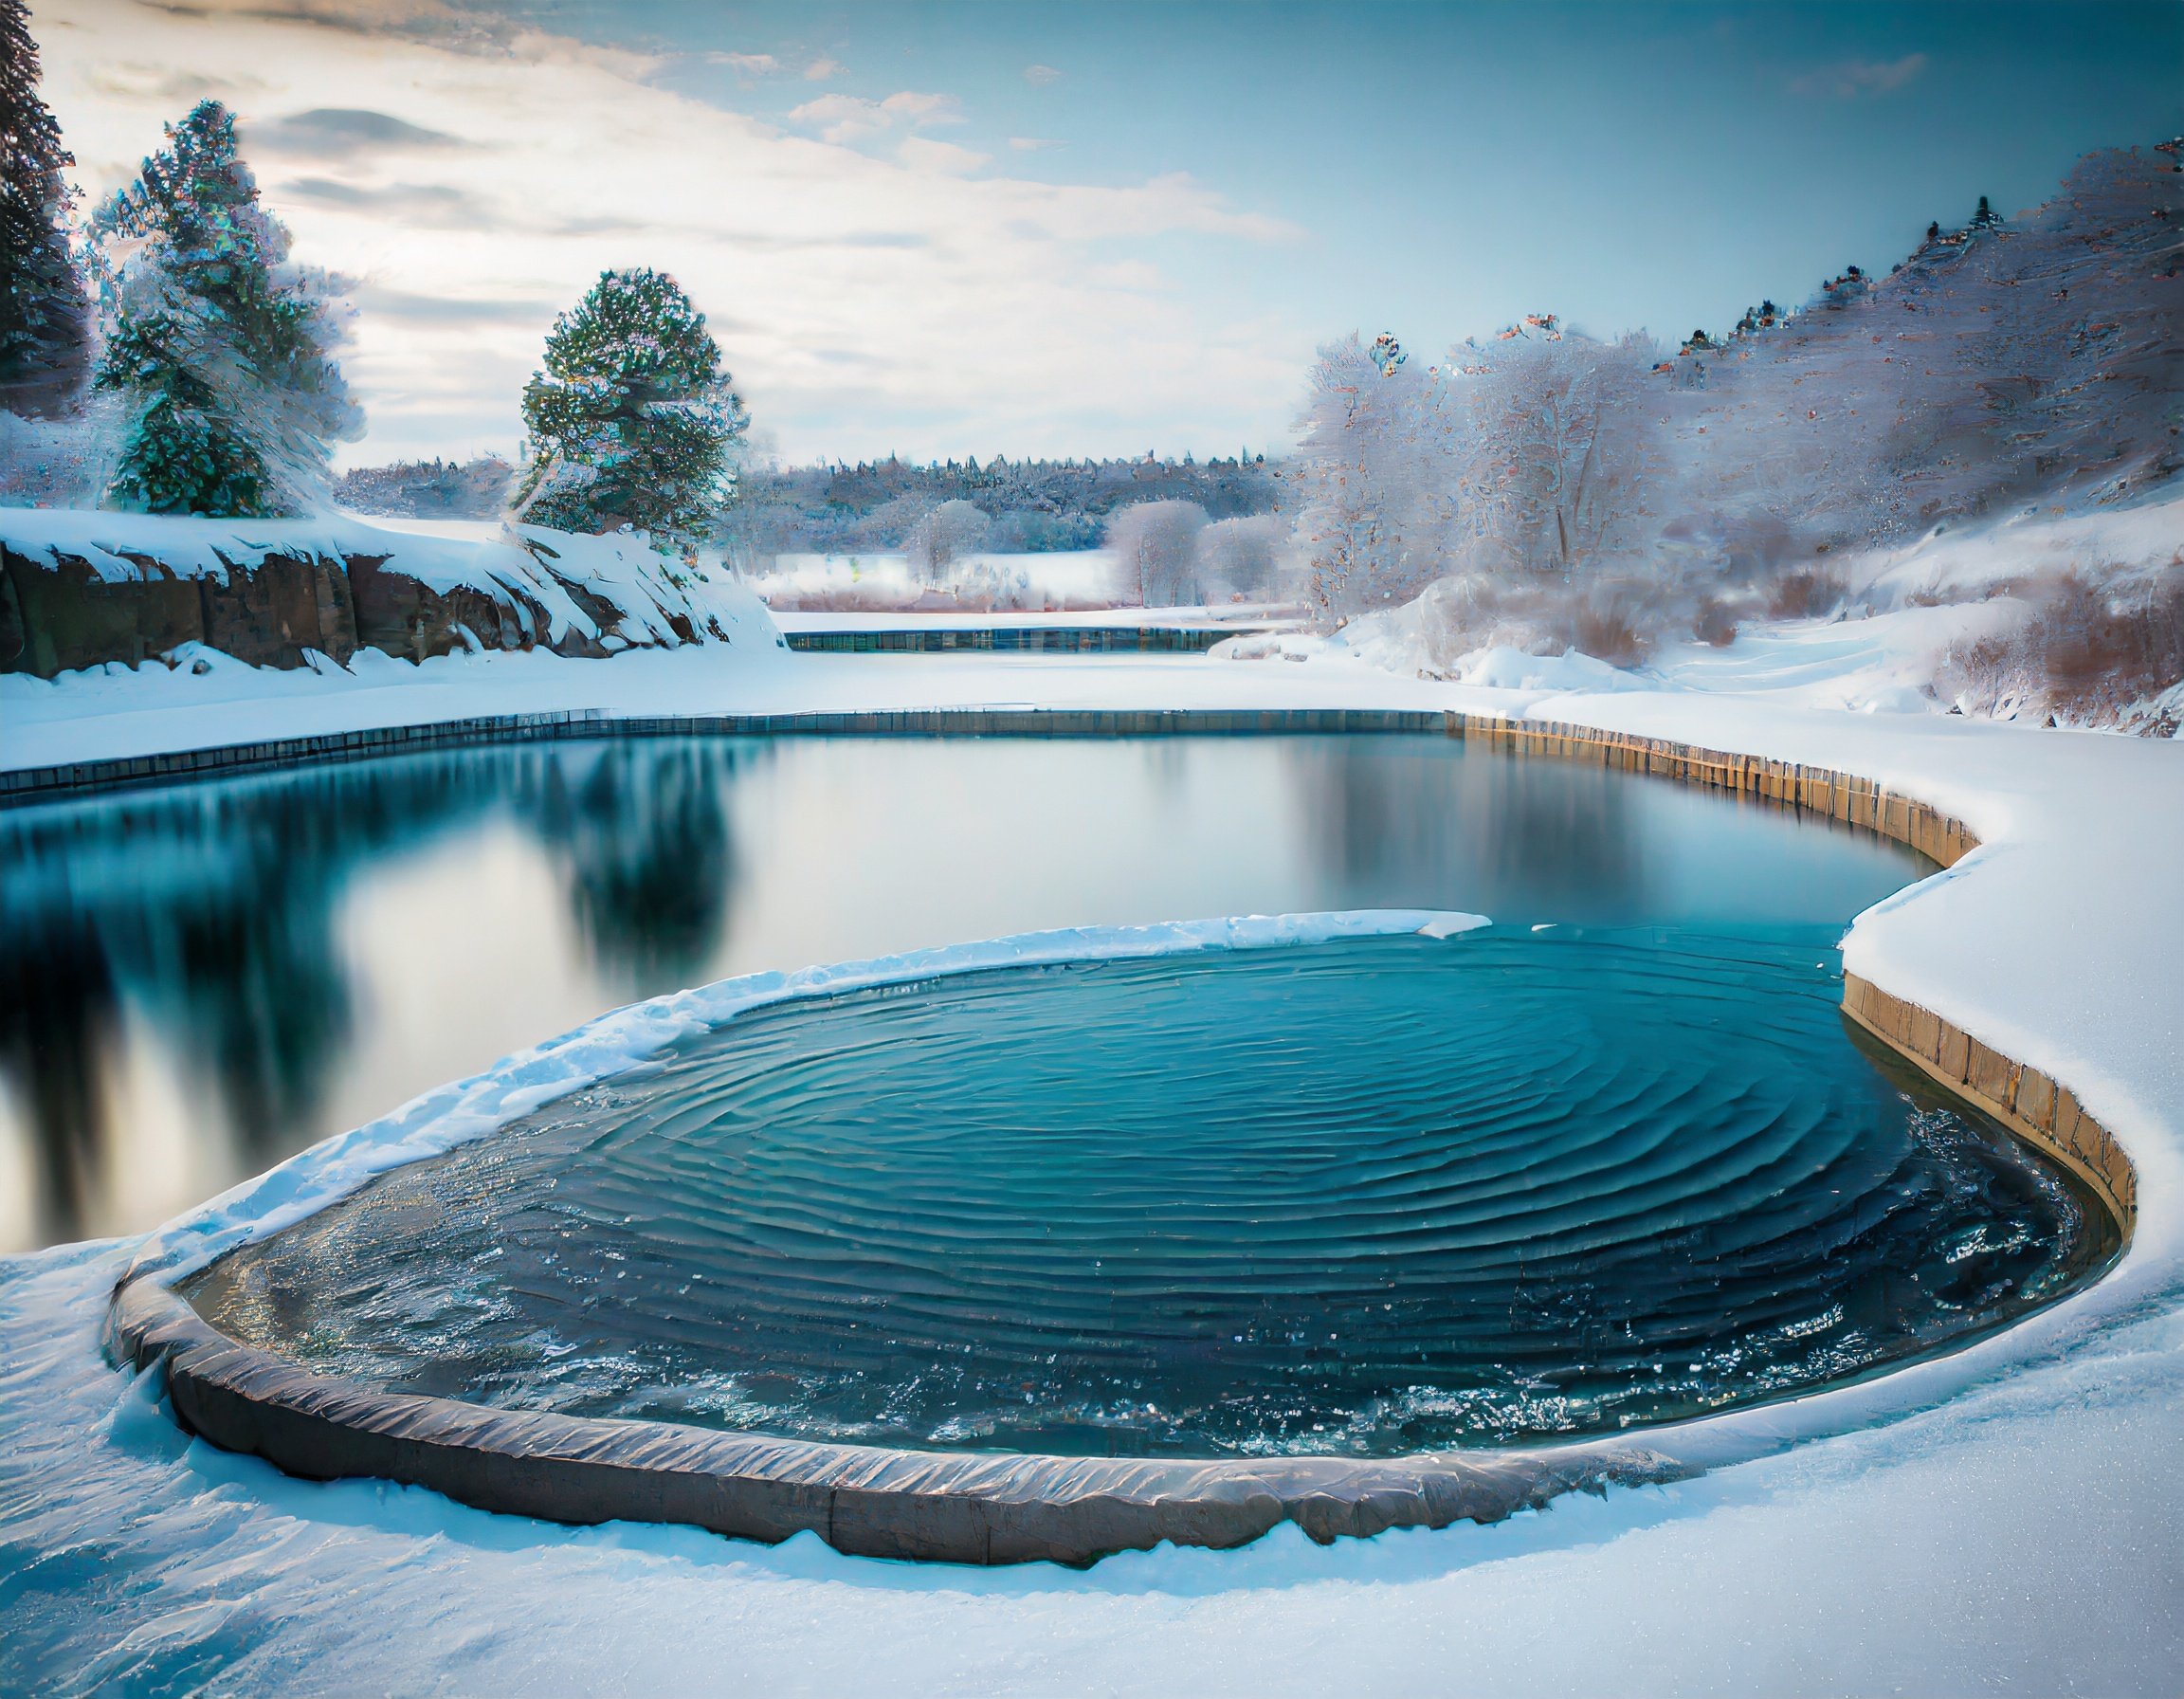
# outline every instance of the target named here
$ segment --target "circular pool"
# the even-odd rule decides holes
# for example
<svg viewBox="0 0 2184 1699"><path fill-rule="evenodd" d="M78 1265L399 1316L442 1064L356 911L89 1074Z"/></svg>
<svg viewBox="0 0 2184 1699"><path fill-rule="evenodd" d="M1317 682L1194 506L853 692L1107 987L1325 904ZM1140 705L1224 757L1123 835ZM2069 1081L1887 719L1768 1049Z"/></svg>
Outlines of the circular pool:
<svg viewBox="0 0 2184 1699"><path fill-rule="evenodd" d="M354 1384L523 1411L659 1419L752 1434L902 1448L1095 1456L1371 1457L1609 1434L1791 1395L1967 1343L2069 1289L2113 1254L2115 1225L2065 1171L1847 1040L1833 954L1778 930L1510 927L1439 939L1410 935L962 973L771 1003L442 1157L410 1165L194 1275L182 1290L220 1333Z"/></svg>

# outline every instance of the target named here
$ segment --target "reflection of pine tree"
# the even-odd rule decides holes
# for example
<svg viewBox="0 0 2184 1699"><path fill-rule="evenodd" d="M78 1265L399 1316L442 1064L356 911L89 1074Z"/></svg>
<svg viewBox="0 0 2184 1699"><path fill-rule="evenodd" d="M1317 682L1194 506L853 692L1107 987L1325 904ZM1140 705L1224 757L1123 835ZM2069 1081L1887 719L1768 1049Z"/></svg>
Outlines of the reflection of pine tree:
<svg viewBox="0 0 2184 1699"><path fill-rule="evenodd" d="M736 857L723 794L736 763L722 752L682 741L615 744L598 752L595 765L580 777L567 772L575 762L555 764L530 811L540 836L555 847L567 870L572 909L595 959L643 996L683 985L718 953L736 875Z"/></svg>
<svg viewBox="0 0 2184 1699"><path fill-rule="evenodd" d="M597 533L628 525L687 546L713 535L719 512L735 496L730 456L749 422L704 320L671 277L646 268L606 272L579 304L558 318L546 342L544 368L525 389L522 404L533 460L516 499L519 513L535 522L569 531Z"/></svg>
<svg viewBox="0 0 2184 1699"><path fill-rule="evenodd" d="M153 512L258 516L301 506L324 484L329 439L352 435L361 424L331 351L326 279L289 268L286 228L259 206L256 182L237 153L232 117L218 102L207 100L167 131L171 145L145 161L140 177L102 210L95 226L106 251L107 339L97 384L131 396L137 408L112 494Z"/></svg>
<svg viewBox="0 0 2184 1699"><path fill-rule="evenodd" d="M41 74L37 48L29 35L25 0L0 0L0 402L23 411L46 411L64 405L78 385L87 351L85 301L64 226L72 198L62 174L74 158L62 145L58 124L37 92Z"/></svg>

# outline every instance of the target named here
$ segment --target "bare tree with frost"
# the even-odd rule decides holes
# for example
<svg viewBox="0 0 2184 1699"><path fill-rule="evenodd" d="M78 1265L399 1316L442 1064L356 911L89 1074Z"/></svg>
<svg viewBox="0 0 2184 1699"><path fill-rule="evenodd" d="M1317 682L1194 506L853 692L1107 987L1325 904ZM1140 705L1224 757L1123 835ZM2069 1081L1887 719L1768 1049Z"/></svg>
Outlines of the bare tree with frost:
<svg viewBox="0 0 2184 1699"><path fill-rule="evenodd" d="M1301 451L1289 477L1298 514L1298 539L1307 556L1309 595L1324 612L1338 620L1410 599L1445 570L1447 537L1456 516L1451 403L1439 370L1417 373L1393 336L1384 333L1369 344L1356 334L1323 346L1310 373L1306 403L1298 423Z"/></svg>
<svg viewBox="0 0 2184 1699"><path fill-rule="evenodd" d="M1272 596L1281 573L1280 557L1287 529L1280 519L1269 515L1228 519L1209 524L1198 538L1199 578L1202 591L1210 596L1224 593L1257 597Z"/></svg>
<svg viewBox="0 0 2184 1699"><path fill-rule="evenodd" d="M1450 354L1465 404L1453 412L1460 466L1458 499L1484 569L1577 579L1614 560L1635 558L1645 550L1646 484L1657 462L1659 411L1643 387L1655 361L1649 341L1635 337L1606 344L1561 329L1551 315L1535 315L1487 346L1467 344Z"/></svg>

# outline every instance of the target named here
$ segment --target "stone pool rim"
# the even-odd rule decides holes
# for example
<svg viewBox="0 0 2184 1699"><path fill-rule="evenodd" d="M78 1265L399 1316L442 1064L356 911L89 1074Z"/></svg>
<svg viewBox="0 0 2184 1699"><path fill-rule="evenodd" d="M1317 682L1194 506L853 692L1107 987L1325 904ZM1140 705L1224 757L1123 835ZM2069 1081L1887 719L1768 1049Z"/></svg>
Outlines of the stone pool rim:
<svg viewBox="0 0 2184 1699"><path fill-rule="evenodd" d="M373 1476L433 1489L473 1507L579 1525L617 1520L684 1523L771 1544L809 1529L845 1554L978 1563L1045 1561L1076 1563L1160 1544L1239 1546L1291 1520L1316 1540L1505 1517L1572 1490L1670 1482L1841 1424L1853 1409L1894 1411L1955 1352L1784 1400L1573 1445L1361 1461L1322 1457L1174 1461L904 1451L727 1434L669 1423L498 1411L460 1401L385 1393L309 1372L220 1333L167 1285L181 1270L124 1275L108 1312L108 1350L140 1369L162 1368L174 1416L188 1431L309 1479ZM1979 844L1963 822L1904 793L1835 770L1576 724L1442 711L1275 710L1231 712L996 709L642 719L552 714L356 733L211 751L47 769L0 776L0 799L14 801L218 770L388 753L399 748L539 737L773 734L1060 736L1434 731L1516 755L1584 760L1775 801L1878 831L1949 868ZM2113 1216L2120 1264L2137 1222L2137 1171L2123 1148L2064 1085L1866 979L1845 974L1845 1019L2073 1173Z"/></svg>

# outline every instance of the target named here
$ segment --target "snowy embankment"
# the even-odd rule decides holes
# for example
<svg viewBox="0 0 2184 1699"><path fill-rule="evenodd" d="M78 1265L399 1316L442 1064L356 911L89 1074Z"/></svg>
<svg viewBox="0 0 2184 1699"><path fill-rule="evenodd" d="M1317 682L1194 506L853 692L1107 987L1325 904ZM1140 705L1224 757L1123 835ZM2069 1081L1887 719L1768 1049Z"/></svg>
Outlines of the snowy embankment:
<svg viewBox="0 0 2184 1699"><path fill-rule="evenodd" d="M534 526L478 521L366 521L337 513L296 520L211 520L59 509L0 507L0 665L44 674L165 655L191 665L206 658L192 644L276 667L316 667L375 651L416 660L449 652L543 649L580 656L705 641L754 647L774 637L755 600L719 568L684 567L656 553L640 535L576 536Z"/></svg>
<svg viewBox="0 0 2184 1699"><path fill-rule="evenodd" d="M466 1511L427 1493L363 1483L314 1486L185 1440L140 1385L106 1367L97 1349L107 1294L136 1245L72 1247L0 1263L1 1672L72 1672L62 1690L211 1680L244 1690L464 1686L506 1690L626 1690L735 1683L764 1690L974 1691L1411 1690L1455 1684L1491 1690L2174 1690L2184 1588L2184 746L1995 724L1938 714L1845 713L1857 656L1824 652L1845 627L1810 626L1602 691L1573 663L1538 663L1505 689L1405 677L1338 655L1297 666L1170 659L738 655L710 645L586 662L539 653L450 656L374 676L148 667L0 688L10 767L492 712L594 707L609 715L950 707L1442 707L1585 723L1848 770L1924 798L1971 824L1984 846L1953 868L1859 917L1844 944L1846 966L2072 1087L2138 1164L2140 1221L2124 1263L2098 1286L1953 1359L1849 1390L1857 1422L1684 1485L1563 1501L1505 1524L1313 1547L1292 1527L1239 1553L1158 1550L1077 1572L921 1569L841 1558L805 1538L768 1551L674 1528L563 1529Z"/></svg>

